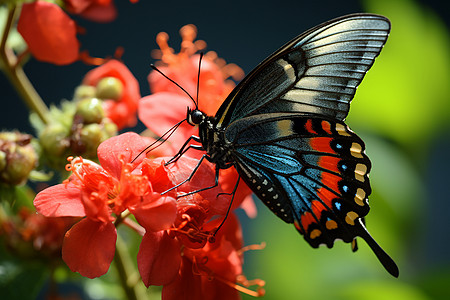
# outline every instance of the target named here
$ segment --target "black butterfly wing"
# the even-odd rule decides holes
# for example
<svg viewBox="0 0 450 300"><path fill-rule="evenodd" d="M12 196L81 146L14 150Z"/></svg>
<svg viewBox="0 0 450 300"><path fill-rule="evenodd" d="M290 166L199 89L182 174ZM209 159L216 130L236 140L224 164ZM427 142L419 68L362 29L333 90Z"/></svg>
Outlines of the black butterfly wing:
<svg viewBox="0 0 450 300"><path fill-rule="evenodd" d="M317 26L302 34L289 42L257 66L230 94L216 113L216 126L224 128L233 122L241 118L258 114L284 112L301 112L317 114L342 120L347 116L350 102L355 94L356 89L380 52L387 39L390 29L390 23L388 19L382 16L370 14L353 14L330 21Z"/></svg>
<svg viewBox="0 0 450 300"><path fill-rule="evenodd" d="M357 235L366 240L382 263L391 274L398 277L398 269L392 260L373 239L364 227L363 218L369 212L368 197L371 192L368 176L371 166L370 162L364 151L364 142L341 121L310 114L284 114L274 113L247 117L232 123L225 131L225 136L232 146L231 150L236 168L243 179L255 193L275 214L288 223L294 223L297 229L313 248L323 244L332 247L335 240L340 239L346 242L352 242Z"/></svg>

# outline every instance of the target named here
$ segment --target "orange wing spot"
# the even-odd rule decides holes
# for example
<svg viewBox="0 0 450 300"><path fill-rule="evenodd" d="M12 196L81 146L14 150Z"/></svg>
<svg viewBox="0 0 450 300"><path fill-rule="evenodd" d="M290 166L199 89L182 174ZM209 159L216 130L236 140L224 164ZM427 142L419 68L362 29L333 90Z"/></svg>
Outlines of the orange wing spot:
<svg viewBox="0 0 450 300"><path fill-rule="evenodd" d="M317 133L313 128L312 120L310 119L308 119L305 125L305 129L310 133L318 135L317 134Z"/></svg>
<svg viewBox="0 0 450 300"><path fill-rule="evenodd" d="M326 156L321 156L318 161L318 166L331 171L333 172L340 173L339 169L338 168L338 164L340 160L340 159L336 157Z"/></svg>
<svg viewBox="0 0 450 300"><path fill-rule="evenodd" d="M336 196L336 195L327 189L325 188L320 188L317 193L319 197L328 207L332 207L332 200L337 197Z"/></svg>
<svg viewBox="0 0 450 300"><path fill-rule="evenodd" d="M307 230L310 224L311 225L313 223L317 222L316 221L313 216L312 213L308 212L307 212L303 214L301 218L301 222L304 229Z"/></svg>
<svg viewBox="0 0 450 300"><path fill-rule="evenodd" d="M336 229L338 226L339 225L335 222L337 221L332 220L328 220L326 223L326 228L329 230Z"/></svg>
<svg viewBox="0 0 450 300"><path fill-rule="evenodd" d="M332 140L332 138L324 137L317 137L315 138L311 138L310 141L310 145L313 150L317 150L319 152L334 154L336 154L336 152L331 148L330 143Z"/></svg>
<svg viewBox="0 0 450 300"><path fill-rule="evenodd" d="M338 184L341 179L340 177L330 173L324 172L322 172L321 178L321 182L326 186L334 191L338 194L341 194Z"/></svg>
<svg viewBox="0 0 450 300"><path fill-rule="evenodd" d="M329 134L331 135L332 133L331 129L331 125L330 122L323 120L322 119L321 125L324 131L325 131Z"/></svg>
<svg viewBox="0 0 450 300"><path fill-rule="evenodd" d="M355 225L355 222L354 224L355 219L359 217L359 216L356 212L352 211L348 212L345 218L345 220L348 224L353 225Z"/></svg>
<svg viewBox="0 0 450 300"><path fill-rule="evenodd" d="M320 236L321 235L321 231L319 229L315 229L311 231L310 236L311 239L314 239Z"/></svg>

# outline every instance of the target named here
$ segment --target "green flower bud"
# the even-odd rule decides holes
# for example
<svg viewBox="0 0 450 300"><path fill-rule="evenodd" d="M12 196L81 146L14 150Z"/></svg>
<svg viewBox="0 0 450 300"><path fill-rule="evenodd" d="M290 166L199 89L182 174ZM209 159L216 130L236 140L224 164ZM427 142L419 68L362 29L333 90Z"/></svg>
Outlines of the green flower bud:
<svg viewBox="0 0 450 300"><path fill-rule="evenodd" d="M118 100L121 98L123 91L123 87L124 89L123 83L118 79L114 77L106 77L104 78L103 78L98 82L97 87L96 96L101 99L108 100Z"/></svg>
<svg viewBox="0 0 450 300"><path fill-rule="evenodd" d="M86 98L77 103L76 115L82 117L84 124L101 123L101 122L105 115L102 105L102 101L97 98Z"/></svg>
<svg viewBox="0 0 450 300"><path fill-rule="evenodd" d="M5 168L7 164L7 154L5 152L1 151L0 152L0 172L2 172Z"/></svg>
<svg viewBox="0 0 450 300"><path fill-rule="evenodd" d="M61 124L57 123L48 126L40 133L39 139L41 146L43 150L47 156L54 156L56 157L64 155L65 152L69 146L69 142L67 138L68 134L68 129Z"/></svg>
<svg viewBox="0 0 450 300"><path fill-rule="evenodd" d="M117 135L118 128L116 124L109 119L105 118L104 121L103 128L103 132L104 136L103 140L105 140L109 138Z"/></svg>
<svg viewBox="0 0 450 300"><path fill-rule="evenodd" d="M85 147L85 151L84 156L89 157L96 157L97 149L100 144L103 140L103 126L99 124L88 124L83 127L80 132L80 141Z"/></svg>
<svg viewBox="0 0 450 300"><path fill-rule="evenodd" d="M92 86L86 85L81 85L77 87L74 94L74 99L80 100L86 98L95 98L96 96L96 88Z"/></svg>
<svg viewBox="0 0 450 300"><path fill-rule="evenodd" d="M10 185L18 185L23 183L27 180L29 173L37 166L38 157L34 149L30 144L31 136L26 134L6 132L0 133L0 153L4 153L0 157L2 167L0 173L0 181Z"/></svg>

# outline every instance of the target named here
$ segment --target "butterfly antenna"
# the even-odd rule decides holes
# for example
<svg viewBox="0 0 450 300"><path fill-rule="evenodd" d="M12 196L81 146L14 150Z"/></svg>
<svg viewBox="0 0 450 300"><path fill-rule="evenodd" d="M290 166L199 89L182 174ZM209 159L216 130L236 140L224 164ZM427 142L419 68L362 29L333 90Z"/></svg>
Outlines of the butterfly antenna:
<svg viewBox="0 0 450 300"><path fill-rule="evenodd" d="M197 104L192 96L181 86L176 82L170 78L161 71L153 64L150 65L151 68L159 73L168 80L174 84L184 92L193 102L196 106L197 108Z"/></svg>
<svg viewBox="0 0 450 300"><path fill-rule="evenodd" d="M197 99L196 107L198 110L199 94L199 90L200 78L201 68L201 64L204 53L202 52L200 52L199 64L198 71L197 86L197 90L196 101Z"/></svg>
<svg viewBox="0 0 450 300"><path fill-rule="evenodd" d="M186 121L188 119L184 119L182 120L173 126L168 130L160 137L140 152L131 162L132 163L141 155L145 152L147 153L153 150L162 145L162 143L153 148L150 147L152 147L157 143L161 141L165 138L165 140L169 139L170 137L182 123ZM167 138L164 137L168 134Z"/></svg>

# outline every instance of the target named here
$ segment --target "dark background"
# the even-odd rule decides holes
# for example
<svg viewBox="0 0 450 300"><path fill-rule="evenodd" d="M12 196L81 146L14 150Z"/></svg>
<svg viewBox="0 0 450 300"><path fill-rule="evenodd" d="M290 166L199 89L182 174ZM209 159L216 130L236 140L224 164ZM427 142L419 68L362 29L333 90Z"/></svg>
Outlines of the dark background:
<svg viewBox="0 0 450 300"><path fill-rule="evenodd" d="M118 13L117 19L111 23L100 24L73 17L87 32L79 37L83 50L88 50L92 56L104 57L113 55L116 48L122 46L126 49L122 58L140 83L142 96L149 95L149 90L146 78L150 70L149 65L154 62L150 54L152 49L157 48L155 38L157 33L164 31L170 35L170 45L179 51L179 39L178 30L184 25L192 23L198 27L198 38L206 41L208 46L207 50L216 50L219 56L242 67L246 74L262 60L287 41L309 28L333 18L346 14L364 11L361 1L354 0L338 1L329 0L313 1L242 1L230 0L225 2L213 1L162 1L142 0L135 5L123 0L116 2ZM62 67L32 60L25 65L25 72L46 103L58 103L62 98L71 99L74 89L80 82L85 74L91 67L79 62ZM0 88L3 107L0 111L0 129L17 129L31 133L28 120L28 111L3 74L0 74ZM447 1L431 0L420 0L424 5L440 15L445 22L450 26L450 12Z"/></svg>

